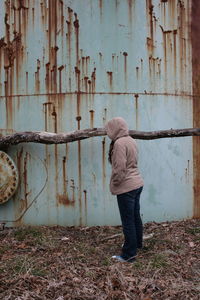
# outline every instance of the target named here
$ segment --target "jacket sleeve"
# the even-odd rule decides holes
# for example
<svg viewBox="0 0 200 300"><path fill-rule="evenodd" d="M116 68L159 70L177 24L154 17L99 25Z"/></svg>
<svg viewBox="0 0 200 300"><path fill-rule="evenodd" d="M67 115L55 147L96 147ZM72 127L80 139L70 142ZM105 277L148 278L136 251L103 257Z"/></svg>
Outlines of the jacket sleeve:
<svg viewBox="0 0 200 300"><path fill-rule="evenodd" d="M126 149L125 145L122 145L118 143L115 143L113 151L112 160L112 178L111 176L112 182L115 185L119 185L126 175L126 164L127 160L126 155Z"/></svg>

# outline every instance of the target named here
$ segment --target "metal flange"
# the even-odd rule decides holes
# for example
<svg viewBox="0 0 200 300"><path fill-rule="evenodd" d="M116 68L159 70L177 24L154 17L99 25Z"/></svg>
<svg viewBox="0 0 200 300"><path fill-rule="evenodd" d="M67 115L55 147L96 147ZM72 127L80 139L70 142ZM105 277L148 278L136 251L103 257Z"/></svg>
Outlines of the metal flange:
<svg viewBox="0 0 200 300"><path fill-rule="evenodd" d="M2 204L9 200L14 194L16 191L18 186L19 178L18 171L16 166L14 162L6 152L0 151L0 204Z"/></svg>

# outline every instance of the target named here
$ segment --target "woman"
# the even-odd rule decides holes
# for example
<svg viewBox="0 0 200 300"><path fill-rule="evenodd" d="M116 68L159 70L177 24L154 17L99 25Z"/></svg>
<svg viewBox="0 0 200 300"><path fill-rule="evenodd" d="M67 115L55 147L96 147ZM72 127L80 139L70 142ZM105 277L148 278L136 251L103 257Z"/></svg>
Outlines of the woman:
<svg viewBox="0 0 200 300"><path fill-rule="evenodd" d="M125 242L124 242L121 255L112 257L122 262L134 262L137 252L137 248L142 248L143 230L142 221L140 215L140 195L142 191L144 182L139 172L137 164L138 160L138 152L135 140L129 136L129 132L127 124L124 119L120 117L116 117L108 122L105 127L107 134L112 141L110 145L109 156L109 160L112 165L112 172L110 182L110 190L113 195L117 195L117 200L121 218Z"/></svg>

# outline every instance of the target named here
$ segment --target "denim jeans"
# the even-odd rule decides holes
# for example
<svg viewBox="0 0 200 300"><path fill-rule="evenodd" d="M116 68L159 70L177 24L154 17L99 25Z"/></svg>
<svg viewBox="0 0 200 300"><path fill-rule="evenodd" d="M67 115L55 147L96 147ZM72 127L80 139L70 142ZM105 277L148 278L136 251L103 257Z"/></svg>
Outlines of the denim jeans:
<svg viewBox="0 0 200 300"><path fill-rule="evenodd" d="M140 213L140 195L142 191L143 187L140 187L140 188L133 190L129 192L118 195L117 196L118 205L120 213L122 224L125 241L122 249L122 253L121 255L124 259L128 259L136 255L137 251L137 248L142 248L143 232L143 227L141 218Z"/></svg>

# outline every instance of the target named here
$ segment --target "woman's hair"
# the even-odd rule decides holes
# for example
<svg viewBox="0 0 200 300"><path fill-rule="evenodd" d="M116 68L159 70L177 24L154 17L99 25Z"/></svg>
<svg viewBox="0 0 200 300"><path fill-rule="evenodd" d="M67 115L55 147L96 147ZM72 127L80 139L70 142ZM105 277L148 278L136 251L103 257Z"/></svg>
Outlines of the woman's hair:
<svg viewBox="0 0 200 300"><path fill-rule="evenodd" d="M109 161L111 165L112 163L112 157L114 145L115 141L111 141L109 149L108 157L108 161Z"/></svg>

